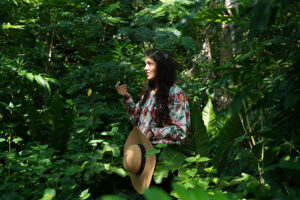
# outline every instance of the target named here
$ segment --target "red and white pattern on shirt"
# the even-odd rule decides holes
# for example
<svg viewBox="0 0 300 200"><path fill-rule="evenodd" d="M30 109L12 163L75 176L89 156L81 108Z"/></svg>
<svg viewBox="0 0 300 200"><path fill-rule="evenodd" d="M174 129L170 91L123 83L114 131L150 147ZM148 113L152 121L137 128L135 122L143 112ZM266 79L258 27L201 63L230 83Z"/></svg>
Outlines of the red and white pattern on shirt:
<svg viewBox="0 0 300 200"><path fill-rule="evenodd" d="M158 127L157 123L153 120L156 112L155 107L155 100L154 91L151 91L144 104L141 109L139 103L135 105L135 104L132 98L130 98L124 101L127 111L129 117L132 122L137 126L138 126L142 133L146 134L150 129L154 135L151 142L154 144L166 143L167 144L182 144L187 142L187 137L190 132L190 114L189 105L186 97L182 89L178 86L175 83L170 89L169 93L168 104L170 115L171 122L162 122L166 125L163 127ZM139 117L138 115L139 108L142 114Z"/></svg>

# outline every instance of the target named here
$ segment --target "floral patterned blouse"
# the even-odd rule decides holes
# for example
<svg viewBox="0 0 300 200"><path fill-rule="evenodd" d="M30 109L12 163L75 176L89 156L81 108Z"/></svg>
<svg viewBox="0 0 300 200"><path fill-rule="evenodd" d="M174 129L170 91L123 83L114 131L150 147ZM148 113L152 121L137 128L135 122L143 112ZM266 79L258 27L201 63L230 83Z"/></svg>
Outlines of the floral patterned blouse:
<svg viewBox="0 0 300 200"><path fill-rule="evenodd" d="M140 129L142 133L146 134L150 129L153 133L152 142L154 144L166 143L164 144L182 144L187 142L186 139L187 136L190 132L190 116L189 105L186 97L182 89L178 86L175 83L170 89L169 93L168 106L170 112L170 116L171 122L164 122L165 126L163 127L157 127L157 123L152 118L155 110L154 106L155 102L154 90L151 91L144 104L142 108L140 108L140 102L135 105L134 101L131 97L124 101L126 108L128 114L131 121ZM142 109L140 113L139 120L138 118L138 113L139 109Z"/></svg>

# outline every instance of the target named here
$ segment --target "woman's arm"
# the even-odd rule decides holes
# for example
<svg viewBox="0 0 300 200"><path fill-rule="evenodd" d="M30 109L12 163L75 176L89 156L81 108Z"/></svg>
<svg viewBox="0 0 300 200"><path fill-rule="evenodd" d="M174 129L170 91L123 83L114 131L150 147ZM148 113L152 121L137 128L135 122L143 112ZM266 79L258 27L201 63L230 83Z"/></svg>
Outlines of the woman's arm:
<svg viewBox="0 0 300 200"><path fill-rule="evenodd" d="M138 102L135 106L135 104L132 98L133 97L130 97L126 99L126 98L123 99L124 105L125 103L127 113L129 118L135 126L136 124L137 126L138 118L138 111L140 108L140 106Z"/></svg>
<svg viewBox="0 0 300 200"><path fill-rule="evenodd" d="M118 94L122 96L123 96L123 101L126 107L126 108L129 118L133 123L133 124L137 125L137 113L140 108L139 107L139 102L136 106L131 96L128 92L128 90L127 85L120 85L120 82L118 82L115 86L116 89Z"/></svg>

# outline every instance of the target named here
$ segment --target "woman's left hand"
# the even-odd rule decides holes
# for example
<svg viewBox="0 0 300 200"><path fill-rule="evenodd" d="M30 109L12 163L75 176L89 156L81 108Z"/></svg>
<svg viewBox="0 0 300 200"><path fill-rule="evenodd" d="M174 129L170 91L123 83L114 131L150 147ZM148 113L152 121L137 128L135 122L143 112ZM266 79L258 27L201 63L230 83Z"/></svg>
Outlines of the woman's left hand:
<svg viewBox="0 0 300 200"><path fill-rule="evenodd" d="M153 135L152 131L148 131L146 134L146 137L150 140L153 136Z"/></svg>

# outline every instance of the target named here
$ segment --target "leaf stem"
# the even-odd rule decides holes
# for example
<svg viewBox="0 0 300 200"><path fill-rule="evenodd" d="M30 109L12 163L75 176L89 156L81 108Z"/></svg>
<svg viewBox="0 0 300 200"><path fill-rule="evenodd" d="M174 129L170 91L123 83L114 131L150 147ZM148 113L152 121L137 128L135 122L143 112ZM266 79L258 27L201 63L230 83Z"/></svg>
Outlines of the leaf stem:
<svg viewBox="0 0 300 200"><path fill-rule="evenodd" d="M263 171L264 166L263 168L264 152L264 143L262 143L261 156L260 162L259 160L258 163L258 168L260 180L261 185L262 183L263 185L265 181L264 180L263 176L264 170ZM262 115L263 115L262 113L262 109L260 109L260 116L261 126L261 130L263 130L264 129ZM261 165L260 167L260 163L261 161Z"/></svg>
<svg viewBox="0 0 300 200"><path fill-rule="evenodd" d="M244 100L242 100L243 105L245 113L246 120L249 131L249 133L252 133L252 131L249 120L247 110L246 105ZM257 144L256 143L253 136L250 136L253 146Z"/></svg>
<svg viewBox="0 0 300 200"><path fill-rule="evenodd" d="M245 133L245 135L249 135L247 133L247 131L244 124L243 118L240 112L239 113L238 112L239 116L243 129ZM252 150L252 145L251 141L247 140L249 141L249 145Z"/></svg>

